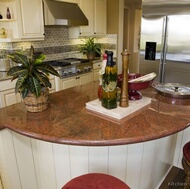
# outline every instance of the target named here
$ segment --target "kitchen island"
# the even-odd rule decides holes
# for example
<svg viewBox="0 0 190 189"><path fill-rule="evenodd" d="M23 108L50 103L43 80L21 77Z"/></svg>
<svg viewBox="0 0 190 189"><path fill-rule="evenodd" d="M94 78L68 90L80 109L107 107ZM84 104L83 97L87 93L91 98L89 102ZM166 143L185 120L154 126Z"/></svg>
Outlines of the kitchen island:
<svg viewBox="0 0 190 189"><path fill-rule="evenodd" d="M59 188L70 179L81 174L89 172L102 172L114 175L127 183L133 189L141 189L156 188L174 161L180 161L181 153L181 148L176 144L180 143L182 135L186 135L189 131L190 119L189 114L190 106L185 106L184 100L182 105L176 105L162 101L162 97L157 98L156 92L151 88L142 91L143 95L152 98L152 102L149 106L126 119L116 122L101 117L87 111L85 107L85 103L97 98L97 94L98 82L93 82L84 85L57 92L50 95L50 101L48 109L39 113L31 113L26 111L23 102L0 109L0 153L1 157L0 168L2 179L6 189L17 188L45 189L48 188L54 189Z"/></svg>

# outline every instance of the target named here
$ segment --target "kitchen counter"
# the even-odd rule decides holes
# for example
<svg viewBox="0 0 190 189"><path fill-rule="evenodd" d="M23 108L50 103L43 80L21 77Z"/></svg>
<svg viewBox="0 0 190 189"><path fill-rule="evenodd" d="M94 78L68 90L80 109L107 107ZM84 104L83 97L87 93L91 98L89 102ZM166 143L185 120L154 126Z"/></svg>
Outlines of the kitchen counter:
<svg viewBox="0 0 190 189"><path fill-rule="evenodd" d="M87 111L85 107L85 103L97 98L97 92L98 82L91 82L91 83L50 94L50 101L48 109L39 113L33 113L27 112L23 103L23 102L0 109L0 128L2 129L6 128L26 136L40 140L63 144L89 146L103 146L120 145L136 143L148 141L168 136L183 130L190 125L190 118L189 116L190 106L178 105L174 105L161 100L162 97L158 100L156 92L151 88L142 91L143 95L152 98L152 102L150 106L128 118L118 122L114 122L97 116Z"/></svg>
<svg viewBox="0 0 190 189"><path fill-rule="evenodd" d="M5 71L0 71L0 81L7 80L7 79L11 79L11 77L7 76L7 72Z"/></svg>

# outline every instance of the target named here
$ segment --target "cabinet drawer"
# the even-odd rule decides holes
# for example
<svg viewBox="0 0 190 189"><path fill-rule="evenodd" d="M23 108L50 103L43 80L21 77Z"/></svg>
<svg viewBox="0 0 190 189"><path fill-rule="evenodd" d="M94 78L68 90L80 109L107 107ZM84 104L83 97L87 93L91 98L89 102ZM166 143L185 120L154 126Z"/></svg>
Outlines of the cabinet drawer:
<svg viewBox="0 0 190 189"><path fill-rule="evenodd" d="M102 66L102 61L100 61L96 63L93 63L93 69L100 69Z"/></svg>

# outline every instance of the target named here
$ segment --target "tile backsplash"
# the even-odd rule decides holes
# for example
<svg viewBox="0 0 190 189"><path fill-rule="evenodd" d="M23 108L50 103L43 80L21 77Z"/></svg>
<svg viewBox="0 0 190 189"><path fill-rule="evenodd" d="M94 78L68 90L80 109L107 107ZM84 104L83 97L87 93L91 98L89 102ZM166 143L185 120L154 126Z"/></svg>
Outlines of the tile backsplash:
<svg viewBox="0 0 190 189"><path fill-rule="evenodd" d="M84 38L70 39L69 36L69 29L65 27L59 26L47 26L49 27L45 27L45 40L41 41L30 41L24 42L4 43L0 43L0 50L2 50L7 54L12 52L16 50L26 50L30 49L30 46L33 45L36 51L40 51L44 53L46 56L46 60L50 60L61 59L71 57L85 58L83 54L79 52L78 48L78 44L79 44L83 43L80 41ZM116 56L117 40L117 35L105 35L107 36L95 38L95 41L102 44L102 53L106 50L113 50L115 56Z"/></svg>

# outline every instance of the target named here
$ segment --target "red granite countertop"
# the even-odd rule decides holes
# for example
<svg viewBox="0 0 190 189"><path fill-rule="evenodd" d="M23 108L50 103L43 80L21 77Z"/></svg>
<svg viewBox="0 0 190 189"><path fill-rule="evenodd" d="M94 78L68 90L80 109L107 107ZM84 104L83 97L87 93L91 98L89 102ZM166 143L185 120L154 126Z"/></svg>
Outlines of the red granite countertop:
<svg viewBox="0 0 190 189"><path fill-rule="evenodd" d="M150 106L123 121L115 122L99 117L88 112L85 107L85 103L89 101L97 98L97 83L93 82L88 84L81 86L57 92L50 95L50 103L48 109L39 113L33 113L27 112L23 103L23 102L0 109L0 129L6 128L26 136L37 139L50 142L57 143L74 145L93 146L103 146L129 144L143 142L156 139L176 133L186 128L190 125L190 118L189 114L190 110L190 106L185 103L176 105L161 100L162 98L156 98L156 91L151 88L142 91L143 95L153 98Z"/></svg>

